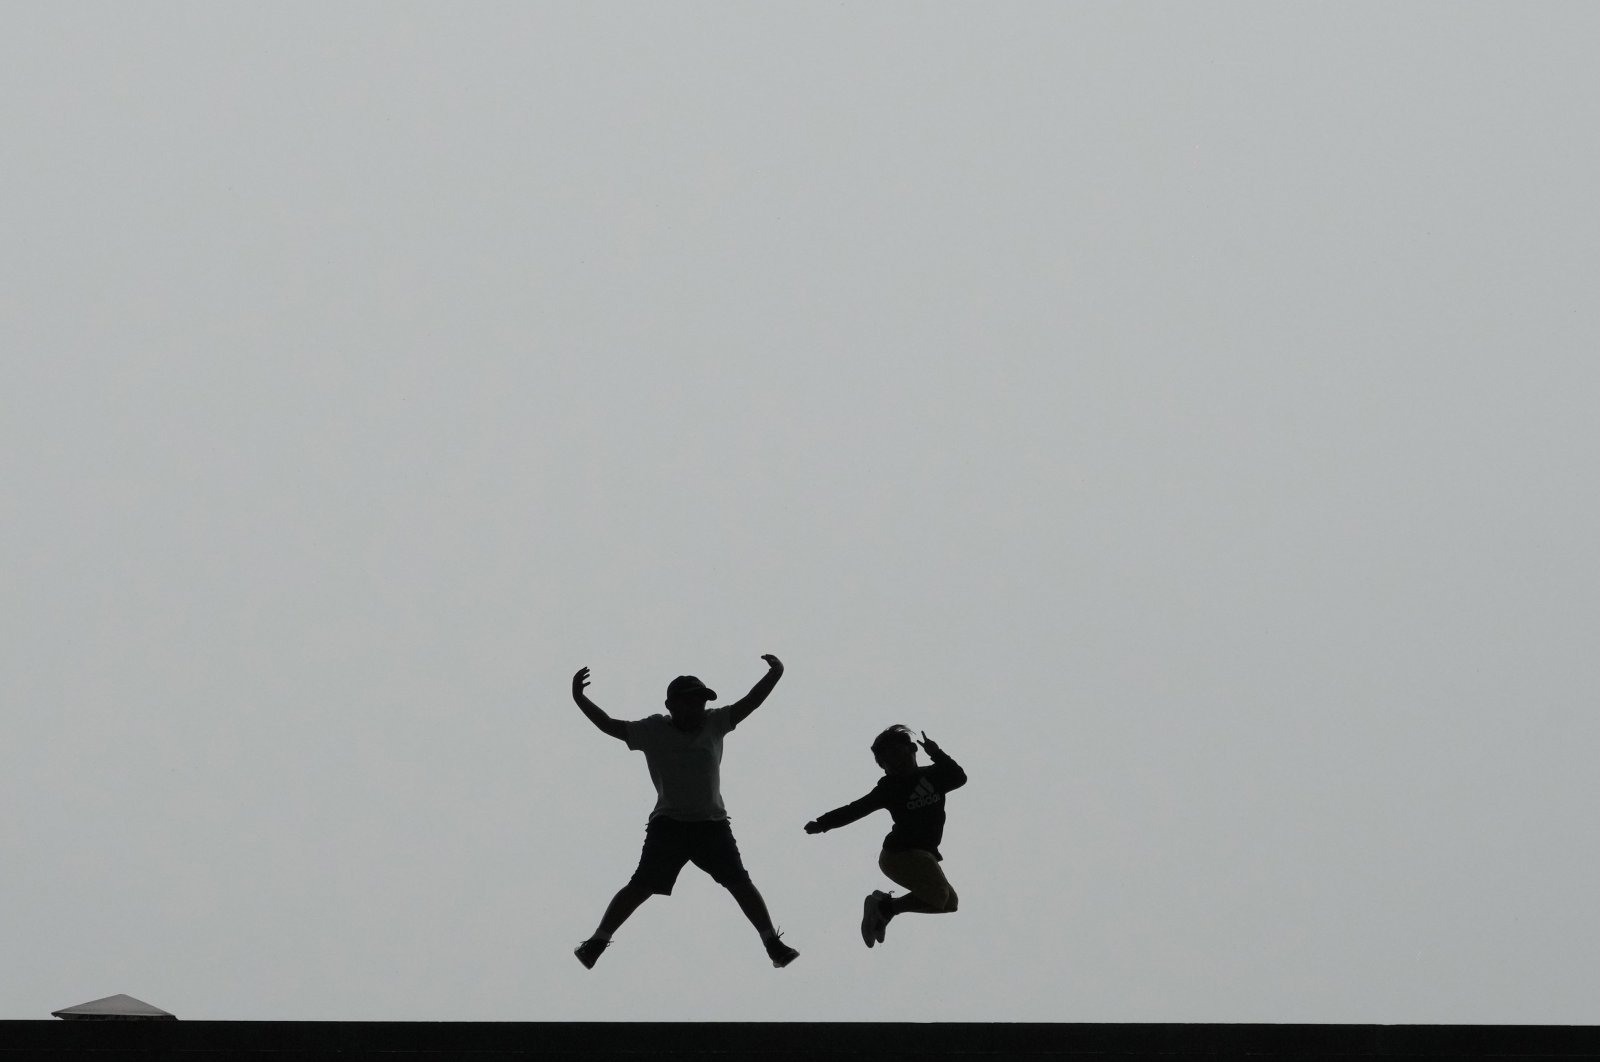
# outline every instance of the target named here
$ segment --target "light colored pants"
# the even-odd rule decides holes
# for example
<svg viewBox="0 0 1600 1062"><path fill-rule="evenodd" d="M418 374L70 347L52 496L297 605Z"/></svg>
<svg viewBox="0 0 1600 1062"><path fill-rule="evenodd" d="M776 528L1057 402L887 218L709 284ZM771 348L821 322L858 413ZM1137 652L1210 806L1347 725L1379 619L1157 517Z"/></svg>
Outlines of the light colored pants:
<svg viewBox="0 0 1600 1062"><path fill-rule="evenodd" d="M939 862L930 851L913 849L902 851L883 850L880 854L879 869L891 880L902 886L937 912L946 913L957 911L958 896L946 879Z"/></svg>

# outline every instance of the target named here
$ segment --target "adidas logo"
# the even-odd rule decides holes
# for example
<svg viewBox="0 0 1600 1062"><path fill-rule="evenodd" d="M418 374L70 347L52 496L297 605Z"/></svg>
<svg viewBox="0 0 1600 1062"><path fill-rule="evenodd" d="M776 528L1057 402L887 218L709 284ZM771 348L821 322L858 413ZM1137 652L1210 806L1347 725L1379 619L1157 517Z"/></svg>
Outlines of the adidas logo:
<svg viewBox="0 0 1600 1062"><path fill-rule="evenodd" d="M909 810L918 809L942 801L942 796L926 778L922 778L909 797L905 807Z"/></svg>

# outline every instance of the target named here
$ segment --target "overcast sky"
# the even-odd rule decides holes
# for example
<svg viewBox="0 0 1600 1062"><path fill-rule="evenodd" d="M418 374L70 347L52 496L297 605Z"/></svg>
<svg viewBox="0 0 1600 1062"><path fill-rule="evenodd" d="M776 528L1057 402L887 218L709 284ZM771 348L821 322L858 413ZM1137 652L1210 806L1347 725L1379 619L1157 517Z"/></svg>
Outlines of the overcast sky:
<svg viewBox="0 0 1600 1062"><path fill-rule="evenodd" d="M1592 3L585 3L8 3L0 11L0 624L0 853L0 1018L23 1018L119 992L193 1019L1589 1022L1600 1020L1600 853L1596 852L1600 271L1600 7ZM590 666L593 699L618 719L653 714L671 676L695 672L731 701L759 678L769 651L789 666L773 697L727 740L722 787L748 867L800 960L775 972L729 896L694 869L635 916L592 972L570 955L633 868L653 795L642 757L593 729L569 700L572 671ZM888 816L811 838L801 825L872 787L871 736L898 721L936 737L972 778L950 801L944 852L961 911L895 921L883 948L863 949L856 925Z"/></svg>

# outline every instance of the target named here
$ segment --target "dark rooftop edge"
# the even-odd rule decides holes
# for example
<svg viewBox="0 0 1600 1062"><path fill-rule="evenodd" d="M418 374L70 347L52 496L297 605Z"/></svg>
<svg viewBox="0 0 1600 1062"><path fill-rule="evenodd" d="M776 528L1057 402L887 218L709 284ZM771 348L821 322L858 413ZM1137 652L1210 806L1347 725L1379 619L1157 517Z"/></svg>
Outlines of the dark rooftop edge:
<svg viewBox="0 0 1600 1062"><path fill-rule="evenodd" d="M510 1058L675 1058L914 1056L921 1059L1019 1057L1107 1058L1134 1057L1472 1058L1600 1058L1600 1027L1531 1025L1244 1024L894 1023L578 1022L114 1021L0 1020L0 1058L42 1057L111 1059L292 1058Z"/></svg>

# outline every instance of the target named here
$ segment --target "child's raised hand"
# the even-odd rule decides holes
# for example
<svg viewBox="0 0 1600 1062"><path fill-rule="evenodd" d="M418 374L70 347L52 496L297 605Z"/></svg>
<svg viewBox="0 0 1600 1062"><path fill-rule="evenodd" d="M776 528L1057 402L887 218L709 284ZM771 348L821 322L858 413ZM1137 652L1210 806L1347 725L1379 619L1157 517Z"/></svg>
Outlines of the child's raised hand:
<svg viewBox="0 0 1600 1062"><path fill-rule="evenodd" d="M806 823L804 828L806 833L811 834L816 834L824 832L822 828L815 819Z"/></svg>
<svg viewBox="0 0 1600 1062"><path fill-rule="evenodd" d="M927 737L925 731L923 731L921 737L920 745L925 752L931 755L941 750L937 743Z"/></svg>

